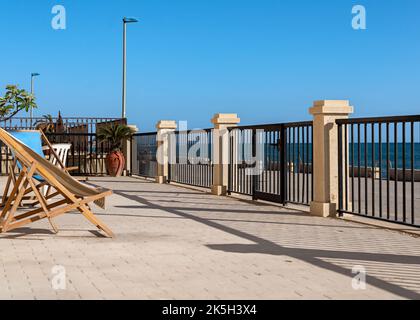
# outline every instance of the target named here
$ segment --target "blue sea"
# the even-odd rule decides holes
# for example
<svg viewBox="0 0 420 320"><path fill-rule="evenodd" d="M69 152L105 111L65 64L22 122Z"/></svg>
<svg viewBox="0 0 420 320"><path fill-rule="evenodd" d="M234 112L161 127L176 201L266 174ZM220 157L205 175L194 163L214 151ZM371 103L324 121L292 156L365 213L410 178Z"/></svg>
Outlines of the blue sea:
<svg viewBox="0 0 420 320"><path fill-rule="evenodd" d="M386 171L388 162L391 168L397 168L402 169L404 166L404 153L405 155L405 168L411 170L412 166L412 160L411 143L405 144L405 154L404 151L404 144L399 142L396 146L393 142L389 144L389 154L386 142L381 145L378 143L374 143L374 152L372 143L365 144L361 142L360 147L360 163L359 160L359 145L354 143L354 151L350 143L348 149L349 165L365 167L365 147L367 150L366 154L367 160L367 166L372 168L372 165L376 167L382 166L382 170ZM296 143L293 150L293 145L288 145L289 153L290 155L294 154L291 160L295 165L306 161L310 163L312 162L312 144L300 144L300 158L298 155L299 149ZM266 145L265 152L266 159L269 161L278 161L279 157L278 147L274 145ZM414 169L420 170L420 143L414 143ZM395 153L397 153L397 161L395 161ZM382 152L382 156L380 160L380 150ZM309 154L307 154L307 150L309 150Z"/></svg>

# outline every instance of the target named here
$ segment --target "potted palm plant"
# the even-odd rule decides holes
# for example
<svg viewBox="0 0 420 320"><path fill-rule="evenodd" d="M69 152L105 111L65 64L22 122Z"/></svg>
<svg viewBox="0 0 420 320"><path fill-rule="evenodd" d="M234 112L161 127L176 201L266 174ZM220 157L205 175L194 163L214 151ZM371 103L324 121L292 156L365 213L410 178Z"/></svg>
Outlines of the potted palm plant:
<svg viewBox="0 0 420 320"><path fill-rule="evenodd" d="M101 127L98 130L97 136L100 143L108 143L110 147L110 151L106 158L106 165L109 176L117 177L121 176L125 166L125 158L123 152L122 153L123 142L128 140L132 137L135 132L133 128L126 125L120 124L113 124Z"/></svg>
<svg viewBox="0 0 420 320"><path fill-rule="evenodd" d="M44 132L46 134L50 134L55 132L55 127L56 127L53 116L51 114L47 114L42 117L42 119L37 120L34 124L36 130L40 130Z"/></svg>

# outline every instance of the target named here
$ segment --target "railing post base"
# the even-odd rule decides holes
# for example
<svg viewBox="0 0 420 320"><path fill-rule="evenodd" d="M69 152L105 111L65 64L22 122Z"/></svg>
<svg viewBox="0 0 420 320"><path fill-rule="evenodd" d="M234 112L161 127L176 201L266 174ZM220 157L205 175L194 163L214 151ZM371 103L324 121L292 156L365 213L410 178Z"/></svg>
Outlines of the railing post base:
<svg viewBox="0 0 420 320"><path fill-rule="evenodd" d="M161 184L166 184L167 182L167 178L163 176L157 176L155 179L156 183Z"/></svg>
<svg viewBox="0 0 420 320"><path fill-rule="evenodd" d="M219 186L213 185L212 188L212 193L213 195L222 196L226 196L228 194L226 186Z"/></svg>
<svg viewBox="0 0 420 320"><path fill-rule="evenodd" d="M310 205L310 209L311 215L321 217L327 217L336 216L337 214L337 207L335 203L324 203L312 201Z"/></svg>

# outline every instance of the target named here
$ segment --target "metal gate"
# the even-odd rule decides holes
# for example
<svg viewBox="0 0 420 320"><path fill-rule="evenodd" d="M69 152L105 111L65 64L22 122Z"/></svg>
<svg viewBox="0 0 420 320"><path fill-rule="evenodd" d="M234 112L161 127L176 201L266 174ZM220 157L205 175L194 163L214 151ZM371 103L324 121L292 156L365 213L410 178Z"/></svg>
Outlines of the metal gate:
<svg viewBox="0 0 420 320"><path fill-rule="evenodd" d="M312 122L301 122L297 123L239 127L230 128L229 147L229 192L251 196L256 200L263 200L285 204L290 203L309 205L313 197L313 184L312 165L313 161L312 146Z"/></svg>

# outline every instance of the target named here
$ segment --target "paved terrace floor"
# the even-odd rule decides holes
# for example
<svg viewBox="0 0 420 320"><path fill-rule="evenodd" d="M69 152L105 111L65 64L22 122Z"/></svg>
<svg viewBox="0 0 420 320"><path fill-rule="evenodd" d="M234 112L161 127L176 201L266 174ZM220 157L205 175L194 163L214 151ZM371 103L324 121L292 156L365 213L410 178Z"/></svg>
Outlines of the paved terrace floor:
<svg viewBox="0 0 420 320"><path fill-rule="evenodd" d="M267 205L256 205L229 198L222 198L170 185L159 185L139 179L94 178L90 183L114 189L115 194L109 198L107 211L95 210L99 217L109 225L117 235L116 239L99 238L93 227L77 212L55 219L61 230L58 235L51 233L48 223L42 222L0 236L0 299L369 299L420 298L420 240L407 235L350 222L312 217L300 212ZM366 290L353 290L352 285L352 268L356 265L364 266L368 273ZM57 291L52 289L52 268L56 265L65 266L68 289Z"/></svg>

